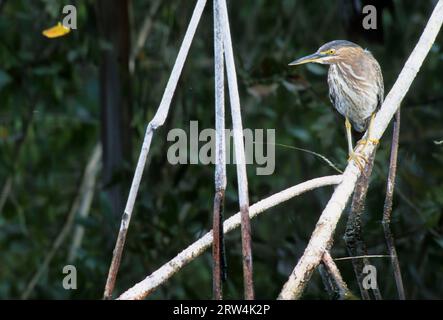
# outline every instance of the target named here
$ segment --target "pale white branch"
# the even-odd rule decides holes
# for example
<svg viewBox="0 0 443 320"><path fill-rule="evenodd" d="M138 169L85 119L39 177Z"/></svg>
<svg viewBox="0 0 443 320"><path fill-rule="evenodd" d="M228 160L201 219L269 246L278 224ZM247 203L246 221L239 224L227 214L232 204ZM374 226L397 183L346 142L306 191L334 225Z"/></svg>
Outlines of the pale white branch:
<svg viewBox="0 0 443 320"><path fill-rule="evenodd" d="M177 272L184 266L191 261L202 254L205 250L211 246L213 239L212 230L189 246L172 259L143 280L132 287L122 294L118 299L143 299ZM260 201L250 206L249 215L251 219L255 217L266 210L292 198L306 192L320 187L339 184L342 180L342 175L335 175L317 178L304 182L284 190ZM240 211L224 222L224 233L227 233L239 227L241 219Z"/></svg>
<svg viewBox="0 0 443 320"><path fill-rule="evenodd" d="M127 220L122 221L121 229L125 229L129 223L132 213L135 200L141 179L147 155L148 155L154 130L163 125L169 112L170 105L180 76L188 53L194 36L206 3L206 0L198 0L196 5L187 30L174 65L159 106L154 117L148 125L136 169L126 205L125 212L128 215Z"/></svg>

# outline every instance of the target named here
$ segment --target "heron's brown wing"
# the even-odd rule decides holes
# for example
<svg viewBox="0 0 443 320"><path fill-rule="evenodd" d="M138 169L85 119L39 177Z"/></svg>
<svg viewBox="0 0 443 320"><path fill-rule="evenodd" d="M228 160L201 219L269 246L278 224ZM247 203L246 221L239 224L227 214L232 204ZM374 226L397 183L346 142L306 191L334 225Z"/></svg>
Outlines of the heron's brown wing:
<svg viewBox="0 0 443 320"><path fill-rule="evenodd" d="M379 90L378 91L377 98L378 96L378 104L376 108L375 112L379 112L378 111L383 103L384 99L384 84L383 77L380 65L379 64L374 57L374 61L375 67L374 69L376 73L377 85Z"/></svg>

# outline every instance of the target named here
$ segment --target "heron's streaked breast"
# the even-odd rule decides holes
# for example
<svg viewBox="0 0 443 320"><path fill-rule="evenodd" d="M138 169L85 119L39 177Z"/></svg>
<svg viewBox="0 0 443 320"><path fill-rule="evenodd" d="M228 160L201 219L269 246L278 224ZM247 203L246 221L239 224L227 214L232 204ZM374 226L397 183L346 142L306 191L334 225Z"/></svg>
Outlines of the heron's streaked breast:
<svg viewBox="0 0 443 320"><path fill-rule="evenodd" d="M352 69L352 66L342 61L330 66L328 78L331 99L338 112L344 116L349 118L353 126L358 131L364 131L367 121L377 107L378 103L377 92L378 94L377 83L370 78L367 74L359 73Z"/></svg>

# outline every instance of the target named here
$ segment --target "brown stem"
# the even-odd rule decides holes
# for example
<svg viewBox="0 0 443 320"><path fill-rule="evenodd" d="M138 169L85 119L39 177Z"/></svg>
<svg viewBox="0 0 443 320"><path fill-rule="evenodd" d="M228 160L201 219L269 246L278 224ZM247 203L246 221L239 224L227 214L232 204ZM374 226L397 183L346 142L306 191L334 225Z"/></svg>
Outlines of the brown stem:
<svg viewBox="0 0 443 320"><path fill-rule="evenodd" d="M394 271L394 275L397 288L398 296L400 300L405 300L405 295L401 273L399 262L395 246L394 238L390 227L390 223L392 211L393 197L395 186L399 140L400 124L400 107L395 115L393 132L388 179L387 184L387 188L383 212L383 218L382 223L389 254L391 257L391 263Z"/></svg>
<svg viewBox="0 0 443 320"><path fill-rule="evenodd" d="M374 151L369 157L363 173L357 181L346 228L344 239L346 243L347 249L350 256L362 256L367 255L367 249L362 237L362 226L361 217L364 211L365 202L373 166L375 154L375 148ZM364 300L369 300L370 298L369 291L363 287L363 280L364 276L362 272L365 265L369 265L369 260L366 258L362 259L352 259L352 264L357 280L361 295ZM372 291L377 300L382 299L378 287Z"/></svg>
<svg viewBox="0 0 443 320"><path fill-rule="evenodd" d="M112 261L110 266L103 297L105 299L112 299L112 294L115 284L116 279L120 264L123 250L126 238L127 230L129 229L125 228L124 229L120 229L113 254ZM124 215L128 215L125 212ZM122 218L123 221L126 218Z"/></svg>
<svg viewBox="0 0 443 320"><path fill-rule="evenodd" d="M216 192L214 199L213 226L213 294L213 298L217 300L222 300L223 295L222 290L222 282L224 279L225 262L224 257L224 234L222 220L223 222L224 198L224 189Z"/></svg>
<svg viewBox="0 0 443 320"><path fill-rule="evenodd" d="M244 283L245 293L245 300L254 300L253 276L252 257L251 235L251 231L249 213L249 207L247 206L240 209L241 215L241 230L242 242L243 264Z"/></svg>

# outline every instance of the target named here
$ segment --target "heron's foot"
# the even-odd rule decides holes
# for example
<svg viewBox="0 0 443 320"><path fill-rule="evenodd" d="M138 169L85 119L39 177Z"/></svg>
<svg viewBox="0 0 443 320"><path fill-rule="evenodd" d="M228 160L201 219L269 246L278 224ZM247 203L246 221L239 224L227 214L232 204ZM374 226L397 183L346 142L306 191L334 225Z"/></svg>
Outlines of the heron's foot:
<svg viewBox="0 0 443 320"><path fill-rule="evenodd" d="M359 145L365 146L369 143L371 143L376 146L377 145L379 144L379 140L378 139L374 139L371 138L367 139L362 139L357 142L357 145Z"/></svg>
<svg viewBox="0 0 443 320"><path fill-rule="evenodd" d="M363 171L365 166L368 162L368 159L362 154L361 153L352 151L349 155L348 162L353 161L355 161L354 162L360 170L362 173Z"/></svg>

